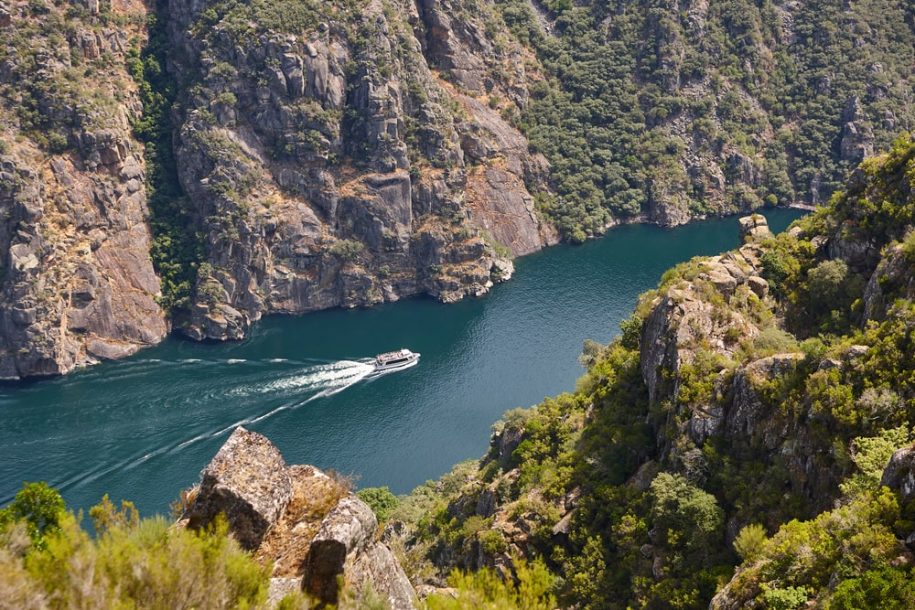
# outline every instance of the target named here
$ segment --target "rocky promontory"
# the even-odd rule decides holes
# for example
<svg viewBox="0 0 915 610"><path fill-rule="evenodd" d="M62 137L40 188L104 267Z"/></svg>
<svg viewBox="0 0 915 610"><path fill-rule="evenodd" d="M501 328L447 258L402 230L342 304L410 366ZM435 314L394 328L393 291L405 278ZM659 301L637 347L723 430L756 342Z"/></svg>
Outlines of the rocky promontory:
<svg viewBox="0 0 915 610"><path fill-rule="evenodd" d="M510 581L520 573L521 561L541 561L556 578L560 606L596 608L648 607L719 608L846 608L910 606L914 591L905 586L915 566L915 465L912 428L915 308L911 300L915 251L915 141L903 135L888 153L865 161L827 208L801 219L783 233L772 235L762 214L739 219L744 245L723 255L695 258L666 271L657 289L645 293L617 338L605 347L587 342L581 360L588 369L571 392L547 399L530 409L512 409L496 424L487 455L421 487L408 496L389 531L401 539L424 590L445 587L450 571L491 569Z"/></svg>
<svg viewBox="0 0 915 610"><path fill-rule="evenodd" d="M378 522L371 508L351 493L347 484L311 466L287 465L277 448L266 437L238 427L202 472L200 484L185 495L185 509L179 525L192 528L206 527L220 514L227 519L231 535L261 563L273 566L269 597L276 603L289 593L300 592L324 604L338 604L343 588L355 594L370 591L379 596L391 610L413 610L415 592L390 548L379 540Z"/></svg>

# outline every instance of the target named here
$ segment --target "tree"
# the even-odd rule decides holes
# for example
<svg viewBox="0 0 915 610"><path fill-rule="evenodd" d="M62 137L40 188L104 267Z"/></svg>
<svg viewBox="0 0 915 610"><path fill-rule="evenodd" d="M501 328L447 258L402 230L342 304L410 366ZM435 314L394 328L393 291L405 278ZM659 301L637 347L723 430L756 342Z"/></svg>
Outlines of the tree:
<svg viewBox="0 0 915 610"><path fill-rule="evenodd" d="M836 307L837 301L841 295L843 285L848 275L848 266L843 260L825 260L808 272L809 286L809 291L813 308L817 311L824 312L829 311Z"/></svg>
<svg viewBox="0 0 915 610"><path fill-rule="evenodd" d="M766 530L762 525L756 524L750 524L741 529L734 541L734 549L744 561L752 561L759 555L767 539Z"/></svg>
<svg viewBox="0 0 915 610"><path fill-rule="evenodd" d="M23 488L17 493L12 503L6 508L0 511L0 528L12 522L24 521L30 538L36 548L43 548L45 534L57 530L60 524L60 520L65 511L65 503L58 492L43 482L24 484Z"/></svg>
<svg viewBox="0 0 915 610"><path fill-rule="evenodd" d="M713 496L689 483L683 476L661 473L651 482L650 491L652 498L651 515L653 524L662 544L705 557L709 548L716 548L722 529L723 513Z"/></svg>

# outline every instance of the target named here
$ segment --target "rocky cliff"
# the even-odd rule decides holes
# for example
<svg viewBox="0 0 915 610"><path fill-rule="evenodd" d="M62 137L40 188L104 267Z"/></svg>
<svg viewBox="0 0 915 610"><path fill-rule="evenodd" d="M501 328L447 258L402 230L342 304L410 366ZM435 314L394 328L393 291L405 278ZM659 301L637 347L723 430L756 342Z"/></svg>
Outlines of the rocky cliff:
<svg viewBox="0 0 915 610"><path fill-rule="evenodd" d="M2 119L0 146L0 378L67 373L75 367L103 359L121 357L161 340L168 331L165 314L156 302L161 286L151 263L143 147L132 135L131 122L143 112L136 86L124 67L131 48L142 43L146 10L141 2L120 2L101 13L98 4L63 6L42 2L10 2L0 7L0 115Z"/></svg>
<svg viewBox="0 0 915 610"><path fill-rule="evenodd" d="M273 566L268 597L275 603L291 593L301 593L323 604L338 604L344 589L355 594L371 591L391 610L411 610L414 606L415 592L389 547L378 539L376 517L369 507L350 492L346 484L310 466L289 466L267 438L238 427L201 473L201 483L185 495L185 514L179 522L182 526L196 529L206 527L219 515L224 515L236 540L262 564Z"/></svg>
<svg viewBox="0 0 915 610"><path fill-rule="evenodd" d="M0 248L3 258L0 375L5 378L65 373L75 366L130 353L176 329L195 339L239 339L263 315L370 305L424 293L446 302L483 293L512 273L510 259L564 239L580 241L624 220L676 225L692 218L793 202L823 203L849 167L912 123L913 14L908 2L727 2L593 3L462 0L229 1L8 1L0 6L3 129Z"/></svg>
<svg viewBox="0 0 915 610"><path fill-rule="evenodd" d="M911 298L915 197L915 143L903 136L887 154L865 161L828 207L800 221L780 236L771 235L761 215L740 219L745 245L721 256L694 259L666 272L658 289L643 295L633 317L622 324L622 336L605 348L585 350L589 369L572 393L548 399L530 410L511 410L495 428L489 453L478 463L465 464L406 498L391 532L403 540L418 582L441 588L450 570L492 568L512 580L520 558L541 558L560 579L561 602L583 608L652 607L714 608L811 607L863 607L888 600L912 600L912 590L879 593L882 582L905 579L912 568L912 451L906 448L912 441L913 304Z"/></svg>
<svg viewBox="0 0 915 610"><path fill-rule="evenodd" d="M241 338L252 321L269 312L299 313L336 306L365 306L425 292L445 302L483 293L512 272L509 257L534 251L556 239L539 217L525 184L545 184L547 166L542 157L528 153L525 139L493 110L473 97L457 92L426 61L452 62L470 84L482 81L488 69L478 55L487 51L486 41L466 39L468 32L455 30L442 8L375 0L365 3L305 4L286 2L238 6L226 2L171 3L170 10L175 72L184 91L176 148L182 186L193 201L205 252L185 330L192 338Z"/></svg>

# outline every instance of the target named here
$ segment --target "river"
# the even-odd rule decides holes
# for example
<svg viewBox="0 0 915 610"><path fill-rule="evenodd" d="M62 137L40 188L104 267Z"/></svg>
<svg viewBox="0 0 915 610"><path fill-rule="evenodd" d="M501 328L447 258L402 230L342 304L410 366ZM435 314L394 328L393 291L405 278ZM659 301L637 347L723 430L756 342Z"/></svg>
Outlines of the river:
<svg viewBox="0 0 915 610"><path fill-rule="evenodd" d="M290 463L307 463L355 475L359 486L387 485L398 494L447 471L455 463L485 453L491 424L507 409L535 404L545 396L572 389L582 370L576 361L584 338L607 342L617 334L619 321L629 315L640 293L655 286L664 270L693 256L715 254L739 244L735 217L700 222L670 230L644 225L621 226L582 246L557 246L516 261L516 276L484 297L447 306L422 297L367 310L333 310L296 317L270 317L260 322L246 341L226 344L199 344L173 337L126 360L100 364L62 378L0 385L0 505L9 501L24 481L44 480L60 489L70 508L87 510L105 494L134 501L142 513L164 512L182 488L190 486L236 424L268 435ZM403 346L423 354L417 367L372 379L364 358ZM791 210L766 211L772 229L781 230L803 213Z"/></svg>

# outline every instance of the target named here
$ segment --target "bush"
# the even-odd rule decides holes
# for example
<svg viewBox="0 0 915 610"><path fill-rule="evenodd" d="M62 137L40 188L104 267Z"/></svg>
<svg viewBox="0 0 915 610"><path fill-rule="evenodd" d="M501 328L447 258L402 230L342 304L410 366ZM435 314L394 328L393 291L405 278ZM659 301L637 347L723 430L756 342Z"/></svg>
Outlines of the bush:
<svg viewBox="0 0 915 610"><path fill-rule="evenodd" d="M583 343L582 353L580 354L578 359L580 364L586 368L592 366L599 358L605 346L591 339L586 339Z"/></svg>
<svg viewBox="0 0 915 610"><path fill-rule="evenodd" d="M359 490L356 494L359 498L371 507L379 522L386 521L392 512L396 509L399 504L399 499L390 490L387 486L379 487L366 488Z"/></svg>
<svg viewBox="0 0 915 610"><path fill-rule="evenodd" d="M741 529L734 541L734 548L742 560L752 562L759 555L767 539L766 530L762 525L756 524L750 524Z"/></svg>
<svg viewBox="0 0 915 610"><path fill-rule="evenodd" d="M915 572L897 568L885 567L880 569L867 571L859 577L849 579L839 583L833 595L825 607L829 610L858 610L868 608L884 610L909 610L915 607Z"/></svg>
<svg viewBox="0 0 915 610"><path fill-rule="evenodd" d="M765 590L762 597L766 607L772 610L794 610L800 607L806 603L808 599L808 591L803 587L789 587L781 589L777 588Z"/></svg>
<svg viewBox="0 0 915 610"><path fill-rule="evenodd" d="M800 348L795 337L789 333L776 327L768 327L761 332L758 336L753 339L753 358L760 358L779 353L795 352Z"/></svg>
<svg viewBox="0 0 915 610"><path fill-rule="evenodd" d="M808 272L809 292L814 309L818 311L829 311L834 308L838 300L844 283L848 275L848 266L843 260L825 260Z"/></svg>
<svg viewBox="0 0 915 610"><path fill-rule="evenodd" d="M339 239L333 243L329 249L330 253L343 261L350 262L357 260L364 249L364 245L360 242L354 240L344 239Z"/></svg>
<svg viewBox="0 0 915 610"><path fill-rule="evenodd" d="M516 563L516 582L505 582L491 569L483 569L474 573L454 571L448 579L448 585L454 589L453 593L429 596L426 601L429 610L553 610L558 606L555 597L551 592L555 584L555 579L541 561L527 562L519 559Z"/></svg>
<svg viewBox="0 0 915 610"><path fill-rule="evenodd" d="M627 349L638 349L641 337L641 334L644 321L637 315L634 314L620 323L621 336L620 341L621 346Z"/></svg>
<svg viewBox="0 0 915 610"><path fill-rule="evenodd" d="M40 521L54 520L55 528L45 527L41 545L34 545L23 554L14 548L12 538L0 538L0 591L15 591L20 599L49 600L51 608L197 608L201 610L256 607L266 601L269 572L254 561L229 535L226 520L218 520L206 531L196 532L174 526L163 518L139 519L131 504L125 502L119 510L106 499L91 511L97 534L94 538L81 528L76 517L64 510L56 492L42 484L31 484L22 489L20 502L11 507L16 515L26 508L25 515L16 520L29 524L38 517ZM36 603L33 607L48 607Z"/></svg>
<svg viewBox="0 0 915 610"><path fill-rule="evenodd" d="M65 513L65 504L59 493L43 482L25 484L8 507L0 511L0 530L4 529L15 522L24 522L26 530L33 545L37 548L43 548L45 535L57 531L61 520Z"/></svg>
<svg viewBox="0 0 915 610"><path fill-rule="evenodd" d="M681 548L687 552L706 557L710 550L717 546L715 539L722 534L723 513L714 497L689 483L684 477L662 472L651 482L650 491L652 497L651 518L660 540L672 548Z"/></svg>

